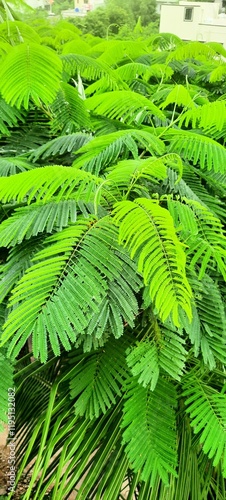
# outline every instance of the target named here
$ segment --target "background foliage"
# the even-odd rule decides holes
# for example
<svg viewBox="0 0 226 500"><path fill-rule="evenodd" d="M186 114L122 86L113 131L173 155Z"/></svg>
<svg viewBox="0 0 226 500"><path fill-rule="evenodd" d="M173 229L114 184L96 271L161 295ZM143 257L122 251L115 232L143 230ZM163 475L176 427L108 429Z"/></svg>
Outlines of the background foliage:
<svg viewBox="0 0 226 500"><path fill-rule="evenodd" d="M156 0L141 0L140 2L136 2L133 0L125 0L123 3L118 0L107 0L103 5L91 11L88 11L84 17L77 17L70 19L70 22L77 26L81 30L83 34L91 34L100 37L105 38L117 36L120 39L128 38L126 39L137 38L142 31L142 36L146 37L158 32L159 24L159 16L156 12ZM74 8L69 0L63 4L58 0L56 0L53 5L53 12L58 15L60 15L62 10ZM140 30L136 30L138 19L141 26L142 26Z"/></svg>

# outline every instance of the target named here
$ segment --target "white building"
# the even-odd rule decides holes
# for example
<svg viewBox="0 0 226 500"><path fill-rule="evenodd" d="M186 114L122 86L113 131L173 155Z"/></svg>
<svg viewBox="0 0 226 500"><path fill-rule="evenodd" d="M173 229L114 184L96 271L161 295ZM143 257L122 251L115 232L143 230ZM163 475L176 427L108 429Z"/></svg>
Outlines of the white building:
<svg viewBox="0 0 226 500"><path fill-rule="evenodd" d="M191 40L205 42L213 41L221 43L226 49L226 16L224 4L225 3L220 0L213 3L181 1L177 4L168 4L164 3L161 5L160 18L160 33L167 32L175 34L184 40Z"/></svg>
<svg viewBox="0 0 226 500"><path fill-rule="evenodd" d="M62 17L65 18L70 17L83 16L89 11L93 10L98 7L103 5L104 4L104 0L71 0L71 9L62 11ZM38 8L45 8L51 12L52 10L52 5L54 4L54 0L25 0L27 4L31 7L35 9Z"/></svg>
<svg viewBox="0 0 226 500"><path fill-rule="evenodd" d="M51 1L50 3L49 0L26 0L26 2L28 5L34 9L39 8L45 8L45 7L50 5Z"/></svg>

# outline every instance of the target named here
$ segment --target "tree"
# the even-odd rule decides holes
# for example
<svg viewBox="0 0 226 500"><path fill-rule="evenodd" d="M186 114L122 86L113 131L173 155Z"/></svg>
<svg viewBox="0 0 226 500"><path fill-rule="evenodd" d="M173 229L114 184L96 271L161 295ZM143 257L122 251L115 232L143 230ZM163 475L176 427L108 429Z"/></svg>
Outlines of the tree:
<svg viewBox="0 0 226 500"><path fill-rule="evenodd" d="M106 38L108 35L109 26L111 28L110 35L117 34L121 26L133 26L133 18L130 13L120 6L116 10L114 6L109 5L108 7L99 7L92 11L88 12L86 16L81 19L76 19L72 21L81 29L84 34L91 34L99 37Z"/></svg>
<svg viewBox="0 0 226 500"><path fill-rule="evenodd" d="M122 5L119 0L109 0L105 5L87 13L87 15L83 18L73 19L73 23L81 29L84 34L90 33L95 36L106 38L109 26L110 26L110 36L119 35L119 39L126 38L137 38L134 34L134 30L139 19L143 27L147 28L146 31L148 36L158 31L159 21L159 16L156 12L156 0L151 0L138 3L133 0L128 0Z"/></svg>
<svg viewBox="0 0 226 500"><path fill-rule="evenodd" d="M126 0L123 5L124 9L131 14L133 18L134 24L135 24L140 16L141 22L143 26L147 26L150 22L154 22L159 19L159 15L156 12L156 0L141 0L139 3L134 0ZM118 7L121 7L121 2L118 0L107 0L107 6L117 11Z"/></svg>
<svg viewBox="0 0 226 500"><path fill-rule="evenodd" d="M1 121L0 197L1 203L1 356L1 420L6 419L8 388L16 385L16 422L18 481L26 467L34 463L32 474L24 500L63 499L75 488L79 489L77 498L117 500L122 497L145 499L225 499L226 408L225 383L225 279L226 275L225 196L225 51L219 44L184 43L173 35L157 35L140 42L112 40L92 44L84 56L84 41L78 37L63 44L58 43L66 35L58 30L51 49L45 46L46 35L20 23L20 31L28 38L21 43L2 25L8 51L2 55L0 87ZM216 83L221 82L219 100L214 95Z"/></svg>

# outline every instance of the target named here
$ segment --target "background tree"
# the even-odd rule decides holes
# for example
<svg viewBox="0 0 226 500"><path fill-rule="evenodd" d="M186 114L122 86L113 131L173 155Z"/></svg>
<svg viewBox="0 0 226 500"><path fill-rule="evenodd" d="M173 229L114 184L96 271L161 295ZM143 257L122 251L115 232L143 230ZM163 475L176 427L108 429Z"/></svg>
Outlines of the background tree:
<svg viewBox="0 0 226 500"><path fill-rule="evenodd" d="M110 35L111 36L118 33L120 29L120 27L125 26L132 29L134 25L133 17L130 13L120 6L116 9L112 4L107 7L100 7L92 11L88 12L86 16L82 18L74 19L73 22L85 34L91 34L100 37L105 38Z"/></svg>
<svg viewBox="0 0 226 500"><path fill-rule="evenodd" d="M108 8L100 7L90 12L83 18L75 21L76 26L80 28L84 34L90 34L104 38L106 38L108 35L117 34L121 26L127 24L132 26L133 22L132 18L127 11L120 7L115 10L114 7L109 6Z"/></svg>
<svg viewBox="0 0 226 500"><path fill-rule="evenodd" d="M123 7L133 18L134 25L140 16L143 27L147 25L151 22L154 22L159 19L159 15L156 12L156 0L141 0L139 3L134 0L124 0ZM110 6L116 10L121 6L120 0L107 0L106 3L107 6Z"/></svg>
<svg viewBox="0 0 226 500"><path fill-rule="evenodd" d="M138 36L134 30L139 18L140 19L141 25L146 28L143 34L144 37L158 32L159 20L159 16L156 12L156 0L149 0L148 4L145 0L143 2L138 3L133 0L128 0L122 5L119 0L108 0L104 6L87 13L87 15L83 18L77 18L73 19L73 23L81 29L84 34L89 33L95 36L105 37L110 24L110 35L119 35L119 38L132 38L136 39Z"/></svg>

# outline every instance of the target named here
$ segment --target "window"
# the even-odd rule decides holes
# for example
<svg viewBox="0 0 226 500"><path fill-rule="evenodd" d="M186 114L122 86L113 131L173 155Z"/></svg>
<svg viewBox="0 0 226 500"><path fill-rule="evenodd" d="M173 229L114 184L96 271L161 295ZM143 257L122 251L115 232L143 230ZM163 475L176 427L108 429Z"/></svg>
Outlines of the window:
<svg viewBox="0 0 226 500"><path fill-rule="evenodd" d="M184 22L185 21L192 21L193 19L193 8L185 8Z"/></svg>

